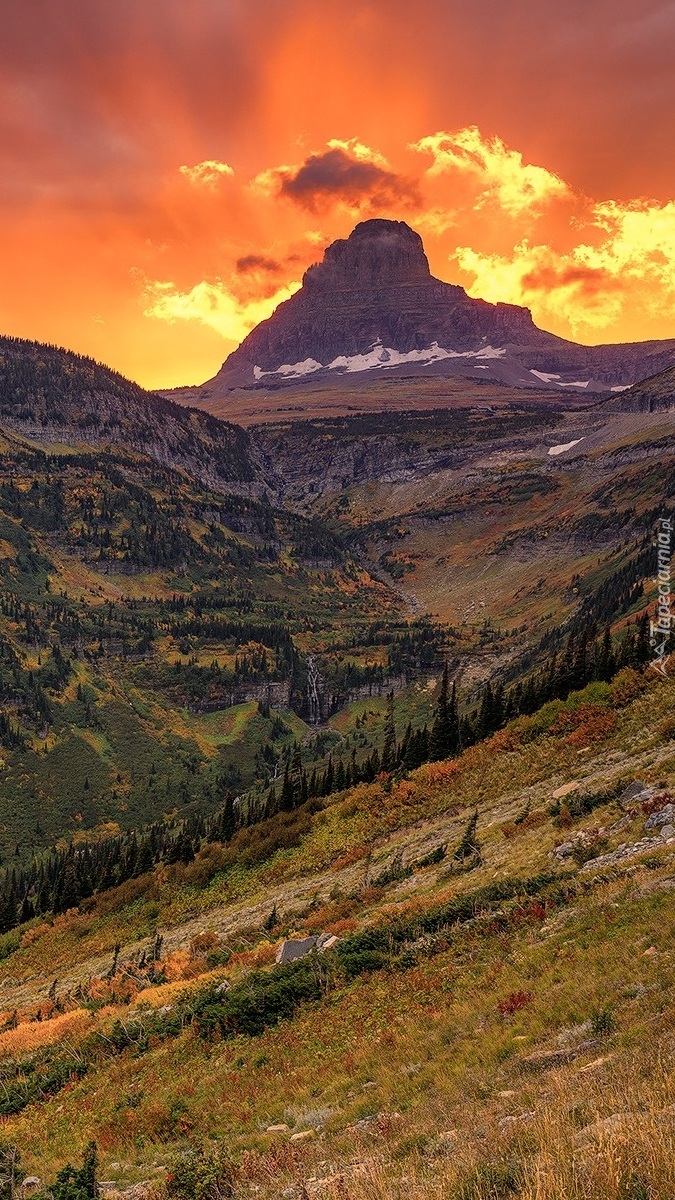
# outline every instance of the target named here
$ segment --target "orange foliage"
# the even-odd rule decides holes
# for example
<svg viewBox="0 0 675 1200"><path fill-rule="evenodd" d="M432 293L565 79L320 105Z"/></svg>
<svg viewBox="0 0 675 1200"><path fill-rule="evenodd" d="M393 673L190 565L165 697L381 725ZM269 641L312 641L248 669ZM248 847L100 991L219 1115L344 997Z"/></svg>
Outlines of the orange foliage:
<svg viewBox="0 0 675 1200"><path fill-rule="evenodd" d="M553 732L559 734L567 734L567 741L573 746L582 746L595 742L601 741L608 737L616 730L617 718L614 711L597 704L585 704L573 711L566 711L559 714L552 728Z"/></svg>
<svg viewBox="0 0 675 1200"><path fill-rule="evenodd" d="M326 932L338 936L343 936L356 931L359 927L359 922L353 918L343 918L345 919L329 922L326 924Z"/></svg>
<svg viewBox="0 0 675 1200"><path fill-rule="evenodd" d="M337 901L329 901L310 913L302 923L303 928L309 933L319 932L325 930L330 926L332 932L337 924L344 924L352 915L359 905L355 899L345 899Z"/></svg>
<svg viewBox="0 0 675 1200"><path fill-rule="evenodd" d="M610 691L612 702L618 707L624 707L648 688L648 682L646 678L632 668L626 668L618 673L611 685Z"/></svg>
<svg viewBox="0 0 675 1200"><path fill-rule="evenodd" d="M0 1057L12 1057L66 1039L74 1037L84 1032L86 1027L92 1023L92 1015L83 1009L76 1009L70 1012L59 1015L50 1020L37 1021L21 1023L14 1029L8 1030L0 1034Z"/></svg>
<svg viewBox="0 0 675 1200"><path fill-rule="evenodd" d="M462 766L455 760L427 764L420 771L420 776L423 781L428 783L433 786L441 786L447 784L456 779L462 772Z"/></svg>
<svg viewBox="0 0 675 1200"><path fill-rule="evenodd" d="M331 870L336 872L365 858L369 855L371 848L367 846L361 845L352 848L331 864Z"/></svg>
<svg viewBox="0 0 675 1200"><path fill-rule="evenodd" d="M274 963L277 946L270 943L264 943L254 948L233 954L228 965L234 967L239 966L247 968L255 969Z"/></svg>
<svg viewBox="0 0 675 1200"><path fill-rule="evenodd" d="M521 744L521 740L518 734L518 730L513 728L507 727L495 733L489 740L487 744L491 752L499 753L506 753L516 750Z"/></svg>
<svg viewBox="0 0 675 1200"><path fill-rule="evenodd" d="M46 921L25 931L21 938L21 947L24 948L35 943L45 934L51 930L52 926Z"/></svg>
<svg viewBox="0 0 675 1200"><path fill-rule="evenodd" d="M616 714L609 709L595 713L589 714L588 718L566 739L571 745L579 747L604 740L613 734L616 728L617 722Z"/></svg>
<svg viewBox="0 0 675 1200"><path fill-rule="evenodd" d="M193 957L203 957L221 948L221 941L217 934L212 930L207 930L194 936L190 943L190 952Z"/></svg>

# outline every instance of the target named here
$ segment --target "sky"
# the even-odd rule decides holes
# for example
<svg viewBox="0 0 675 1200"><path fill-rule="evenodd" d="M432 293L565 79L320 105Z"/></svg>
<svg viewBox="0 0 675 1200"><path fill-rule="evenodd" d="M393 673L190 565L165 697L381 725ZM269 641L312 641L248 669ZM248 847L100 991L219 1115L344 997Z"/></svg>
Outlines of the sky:
<svg viewBox="0 0 675 1200"><path fill-rule="evenodd" d="M149 388L199 383L210 377L245 334L299 286L305 269L321 257L324 246L372 215L405 220L421 233L434 275L487 300L526 304L541 327L588 344L675 336L675 0L246 0L5 0L0 9L0 333L57 343L102 360Z"/></svg>

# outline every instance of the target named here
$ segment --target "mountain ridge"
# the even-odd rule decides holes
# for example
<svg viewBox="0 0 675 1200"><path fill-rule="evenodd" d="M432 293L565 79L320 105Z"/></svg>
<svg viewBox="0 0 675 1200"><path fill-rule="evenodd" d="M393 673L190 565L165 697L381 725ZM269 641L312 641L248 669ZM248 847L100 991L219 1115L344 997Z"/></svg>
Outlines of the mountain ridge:
<svg viewBox="0 0 675 1200"><path fill-rule="evenodd" d="M618 390L675 363L675 340L581 346L537 327L528 308L471 298L461 286L444 282L432 276L420 235L405 223L377 218L359 223L348 237L328 245L322 261L311 266L304 275L302 287L250 332L213 378L199 388L182 390L198 403L222 397L234 389L314 383L355 374L439 376L464 375L518 386L596 392Z"/></svg>
<svg viewBox="0 0 675 1200"><path fill-rule="evenodd" d="M30 442L91 443L95 446L120 443L150 457L163 467L178 467L208 486L234 491L254 487L260 474L251 459L248 437L242 429L200 410L180 405L168 398L148 391L104 365L66 349L27 340L0 336L0 422L8 430Z"/></svg>

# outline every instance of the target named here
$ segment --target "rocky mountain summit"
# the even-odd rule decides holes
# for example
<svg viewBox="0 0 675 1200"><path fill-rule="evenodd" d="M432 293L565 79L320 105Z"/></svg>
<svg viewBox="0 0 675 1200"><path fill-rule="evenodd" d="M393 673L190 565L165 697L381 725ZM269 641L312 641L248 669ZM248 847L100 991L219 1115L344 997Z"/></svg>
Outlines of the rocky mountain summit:
<svg viewBox="0 0 675 1200"><path fill-rule="evenodd" d="M620 390L675 363L675 340L585 347L537 328L528 309L505 303L492 304L470 297L462 287L437 280L431 273L421 237L403 221L373 219L359 223L347 239L336 241L326 249L323 261L307 269L300 291L279 306L271 317L257 326L228 358L215 378L198 390L207 402L237 387L278 386L369 372L375 375L461 375L513 385L590 392Z"/></svg>

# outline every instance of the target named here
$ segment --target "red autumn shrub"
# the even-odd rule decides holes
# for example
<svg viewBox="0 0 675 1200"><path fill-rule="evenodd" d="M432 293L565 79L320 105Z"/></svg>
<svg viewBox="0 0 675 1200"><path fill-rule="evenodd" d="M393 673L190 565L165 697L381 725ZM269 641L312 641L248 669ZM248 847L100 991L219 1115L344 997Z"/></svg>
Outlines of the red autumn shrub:
<svg viewBox="0 0 675 1200"><path fill-rule="evenodd" d="M515 991L497 1004L498 1011L503 1015L512 1015L516 1012L524 1008L534 1000L534 994L530 992L520 991Z"/></svg>

